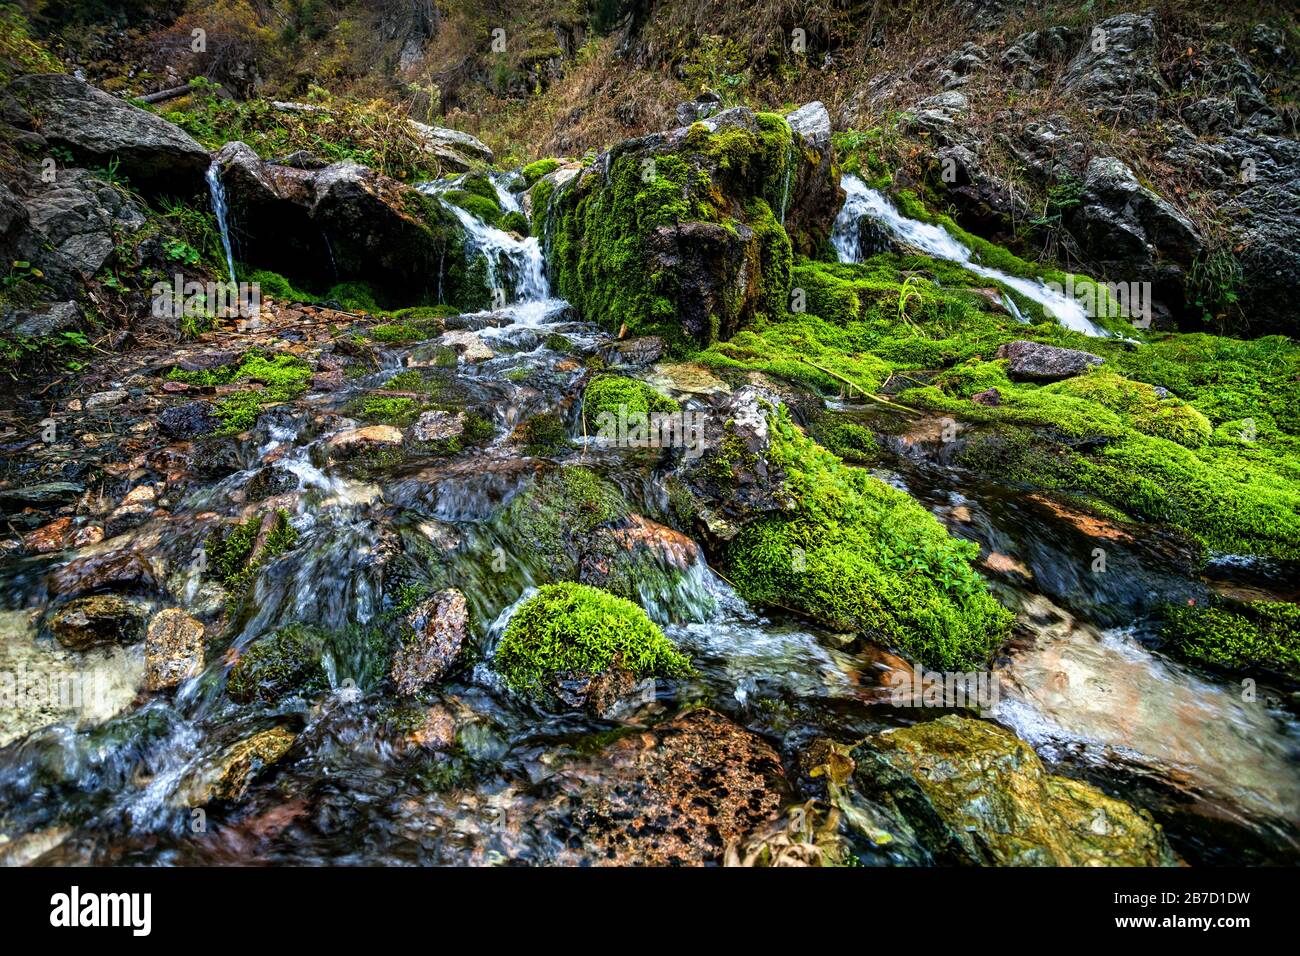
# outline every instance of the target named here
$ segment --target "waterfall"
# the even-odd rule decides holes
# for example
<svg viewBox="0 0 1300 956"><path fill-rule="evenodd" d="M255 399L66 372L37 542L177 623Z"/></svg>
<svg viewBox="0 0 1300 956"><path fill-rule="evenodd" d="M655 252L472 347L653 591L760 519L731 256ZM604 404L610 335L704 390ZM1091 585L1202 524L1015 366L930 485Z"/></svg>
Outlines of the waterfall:
<svg viewBox="0 0 1300 956"><path fill-rule="evenodd" d="M232 285L238 284L233 261L233 256L228 224L228 209L223 185L221 181L219 163L214 160L210 165L205 175L210 191L213 210L216 216Z"/></svg>
<svg viewBox="0 0 1300 956"><path fill-rule="evenodd" d="M456 204L443 200L445 206L458 220L467 232L467 256L483 255L486 259L489 288L502 288L510 298L504 306L518 324L538 324L557 309L561 302L553 298L546 276L544 258L539 240L535 237L520 238L488 224ZM500 177L495 176L491 179L503 212L522 212L518 200L504 186ZM427 195L439 197L448 190L458 188L462 178L418 184L418 188Z"/></svg>
<svg viewBox="0 0 1300 956"><path fill-rule="evenodd" d="M904 217L883 194L866 186L862 179L847 174L840 182L848 196L833 226L832 241L841 262L857 262L863 259L860 240L860 223L865 217L880 224L893 236L935 258L957 263L970 272L1001 283L1040 305L1066 327L1092 337L1107 337L1108 333L1089 318L1083 304L1053 289L1040 280L1024 279L975 262L972 251L940 226Z"/></svg>

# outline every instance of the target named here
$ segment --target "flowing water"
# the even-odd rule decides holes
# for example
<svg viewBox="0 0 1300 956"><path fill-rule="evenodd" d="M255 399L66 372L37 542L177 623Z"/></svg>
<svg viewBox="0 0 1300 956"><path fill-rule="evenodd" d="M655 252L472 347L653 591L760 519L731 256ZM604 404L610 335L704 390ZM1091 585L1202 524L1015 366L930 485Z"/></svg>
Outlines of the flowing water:
<svg viewBox="0 0 1300 956"><path fill-rule="evenodd" d="M1092 337L1104 337L1109 334L1093 322L1082 304L1041 281L1021 278L978 263L972 251L939 225L925 223L903 216L884 194L868 187L858 176L846 175L840 180L847 196L835 222L831 239L841 263L862 261L861 225L864 218L880 225L893 237L935 258L957 263L971 273L996 281L1035 302L1064 326Z"/></svg>
<svg viewBox="0 0 1300 956"><path fill-rule="evenodd" d="M248 483L265 464L292 476L290 488L257 507L285 507L300 535L297 545L259 570L244 610L217 636L205 672L132 710L132 692L142 666L137 651L89 654L78 664L36 632L51 558L4 580L3 640L46 668L98 668L108 689L96 707L42 715L0 740L0 833L32 836L50 863L414 863L571 862L577 834L567 793L572 771L617 732L642 728L689 703L705 702L774 742L790 764L816 736L847 740L938 714L890 706L884 678L907 665L880 649L779 613L752 609L697 556L684 574L642 584L640 603L692 657L697 674L680 682L651 682L615 721L541 711L504 690L489 661L512 612L546 578L535 557L520 548L502 512L547 464L508 443L514 425L541 411L561 414L576 442L559 460L588 466L615 483L638 513L664 521L661 464L582 442L576 408L584 371L571 350L590 351L601 336L551 296L540 248L450 207L470 231L470 254L486 254L509 297L503 307L459 319L492 344L493 358L437 371L430 342L385 348L378 371L263 414L252 436L248 468L188 494L169 519L126 532L132 544L168 565L168 583L192 610L218 607L223 596L190 566L216 515L246 514ZM1019 633L996 670L1004 692L994 716L1033 743L1050 762L1163 812L1181 851L1214 862L1243 844L1265 846L1264 859L1295 860L1300 817L1296 722L1279 709L1244 707L1232 684L1198 676L1147 649L1139 623L1154 601L1150 593L1204 595L1207 584L1158 548L1117 543L1106 582L1077 574L1080 532L1000 489L970 486L906 437L894 449L895 467L878 476L911 492L956 533L980 542L985 553L1015 553L1027 567L1023 580L995 582L1000 596L1019 611ZM441 569L466 595L474 624L468 667L439 690L439 700L457 727L455 755L405 753L390 732L392 704L359 629L381 613L384 577L396 569L422 579ZM368 479L347 474L328 463L329 438L354 424L340 413L351 397L379 387L408 367L430 368L496 429L487 445L448 459L407 461ZM292 621L332 629L326 660L332 690L319 700L236 706L223 692L232 652ZM254 782L235 813L213 808L205 830L196 830L192 793L235 743L271 726L288 724L298 736L276 771ZM964 262L932 228L905 220L899 228ZM910 850L879 850L877 863L915 862ZM518 208L507 179L496 183L504 208Z"/></svg>
<svg viewBox="0 0 1300 956"><path fill-rule="evenodd" d="M228 207L223 184L220 177L220 164L214 160L207 169L205 177L209 187L212 206L218 225L231 283L238 284L233 260L232 247L228 222Z"/></svg>

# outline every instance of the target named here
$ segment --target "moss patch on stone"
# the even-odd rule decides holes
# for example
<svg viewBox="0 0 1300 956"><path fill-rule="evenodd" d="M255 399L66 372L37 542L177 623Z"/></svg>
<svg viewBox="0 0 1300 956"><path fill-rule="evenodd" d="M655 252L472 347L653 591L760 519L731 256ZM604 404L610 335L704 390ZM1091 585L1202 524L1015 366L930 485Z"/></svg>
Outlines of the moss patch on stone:
<svg viewBox="0 0 1300 956"><path fill-rule="evenodd" d="M493 665L515 692L535 696L542 692L547 678L565 675L597 675L616 665L626 669L638 677L656 676L665 677L681 676L690 672L690 662L636 604L596 588L572 582L544 586L515 612L493 658Z"/></svg>

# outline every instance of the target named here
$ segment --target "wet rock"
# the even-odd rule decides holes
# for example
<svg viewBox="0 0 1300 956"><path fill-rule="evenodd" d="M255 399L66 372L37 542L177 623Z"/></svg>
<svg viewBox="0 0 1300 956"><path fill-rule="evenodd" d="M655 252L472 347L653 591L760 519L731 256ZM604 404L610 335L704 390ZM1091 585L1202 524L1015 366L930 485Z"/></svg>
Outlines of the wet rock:
<svg viewBox="0 0 1300 956"><path fill-rule="evenodd" d="M443 410L431 410L423 413L409 431L410 437L416 442L437 442L457 437L464 432L467 418L464 412L450 412Z"/></svg>
<svg viewBox="0 0 1300 956"><path fill-rule="evenodd" d="M299 484L299 477L286 467L274 463L264 466L254 473L244 487L245 499L250 502L263 500L267 498L295 490Z"/></svg>
<svg viewBox="0 0 1300 956"><path fill-rule="evenodd" d="M216 154L233 219L241 224L241 255L250 262L327 284L349 279L364 279L378 292L411 301L424 297L440 300L449 295L477 302L488 294L465 275L465 232L458 219L441 204L410 186L353 163L334 163L322 169L302 169L261 160L253 149L240 142L228 143Z"/></svg>
<svg viewBox="0 0 1300 956"><path fill-rule="evenodd" d="M210 158L207 151L182 130L153 113L140 109L66 74L39 74L20 77L10 85L8 92L28 113L27 128L37 129L49 144L69 149L78 162L105 167L116 160L121 171L134 185L181 195L201 192Z"/></svg>
<svg viewBox="0 0 1300 956"><path fill-rule="evenodd" d="M205 646L203 624L178 608L167 608L155 614L148 624L145 639L146 665L145 689L156 691L175 686L201 672L203 665Z"/></svg>
<svg viewBox="0 0 1300 956"><path fill-rule="evenodd" d="M76 650L84 650L105 644L129 644L141 639L145 622L145 611L139 604L117 595L105 594L77 598L51 612L47 620L47 626L55 638L65 647Z"/></svg>
<svg viewBox="0 0 1300 956"><path fill-rule="evenodd" d="M453 348L465 363L470 364L488 360L493 358L495 354L476 332L468 331L450 331L443 334L438 341L440 345Z"/></svg>
<svg viewBox="0 0 1300 956"><path fill-rule="evenodd" d="M659 336L641 336L607 343L601 347L599 354L609 366L616 367L641 368L658 362L666 352L666 342Z"/></svg>
<svg viewBox="0 0 1300 956"><path fill-rule="evenodd" d="M182 807L199 807L216 800L236 802L244 796L250 783L259 772L281 760L294 744L295 734L284 727L275 727L255 734L229 747L214 757L209 758L183 778L172 798L172 805Z"/></svg>
<svg viewBox="0 0 1300 956"><path fill-rule="evenodd" d="M190 459L190 464L197 475L208 478L221 478L244 469L243 456L239 443L232 438L207 435L200 438L193 444Z"/></svg>
<svg viewBox="0 0 1300 956"><path fill-rule="evenodd" d="M48 577L49 592L55 597L72 597L100 590L133 591L155 591L161 587L162 576L151 561L137 552L119 550L77 558L51 571Z"/></svg>
<svg viewBox="0 0 1300 956"><path fill-rule="evenodd" d="M699 559L699 549L691 539L675 530L635 514L629 514L623 521L596 528L587 539L579 564L578 579L583 583L601 587L623 597L646 600L651 593L666 590L657 584L673 580Z"/></svg>
<svg viewBox="0 0 1300 956"><path fill-rule="evenodd" d="M113 510L105 520L105 532L108 537L113 537L140 526L148 521L154 513L155 509L150 504L125 504Z"/></svg>
<svg viewBox="0 0 1300 956"><path fill-rule="evenodd" d="M590 765L566 773L566 790L574 805L574 819L583 837L580 856L599 865L694 865L721 861L727 847L776 817L787 788L779 757L764 740L713 711L700 708L645 732L623 737L604 749Z"/></svg>
<svg viewBox="0 0 1300 956"><path fill-rule="evenodd" d="M393 426L385 425L373 425L343 431L331 438L328 443L328 452L331 460L344 460L375 450L400 447L404 441L401 430Z"/></svg>
<svg viewBox="0 0 1300 956"><path fill-rule="evenodd" d="M194 401L171 406L164 410L158 418L158 428L166 435L174 439L189 440L207 434L215 430L219 424L214 414L214 406L208 401Z"/></svg>
<svg viewBox="0 0 1300 956"><path fill-rule="evenodd" d="M74 501L85 491L85 487L78 483L62 481L54 481L0 490L0 503L13 506L45 507Z"/></svg>
<svg viewBox="0 0 1300 956"><path fill-rule="evenodd" d="M571 673L556 676L547 681L547 689L562 706L575 710L582 710L593 716L610 719L632 701L640 683L633 672L621 666L612 666L599 674Z"/></svg>
<svg viewBox="0 0 1300 956"><path fill-rule="evenodd" d="M98 408L106 408L120 404L128 398L128 393L124 390L118 389L93 394L83 399L83 408L88 411Z"/></svg>
<svg viewBox="0 0 1300 956"><path fill-rule="evenodd" d="M72 529L73 521L72 517L64 517L51 522L24 536L23 541L24 548L33 553L42 554L57 552L67 546L67 541Z"/></svg>
<svg viewBox="0 0 1300 956"><path fill-rule="evenodd" d="M673 476L689 494L693 502L696 522L711 536L720 541L730 540L746 522L771 512L784 510L788 503L783 493L784 473L768 463L767 400L759 390L750 385L730 394L713 396L711 408L703 417L702 453L695 457L683 456Z"/></svg>
<svg viewBox="0 0 1300 956"><path fill-rule="evenodd" d="M438 703L420 711L401 713L395 735L386 730L385 735L401 753L419 750L434 752L448 752L456 745L458 726L457 718L448 706Z"/></svg>
<svg viewBox="0 0 1300 956"><path fill-rule="evenodd" d="M449 589L437 593L413 610L407 622L412 632L395 654L392 666L391 677L400 695L412 696L442 680L454 664L466 640L468 625L468 610L464 595L459 590Z"/></svg>
<svg viewBox="0 0 1300 956"><path fill-rule="evenodd" d="M996 354L998 358L1009 360L1009 373L1012 378L1023 380L1054 381L1079 375L1102 364L1104 360L1099 356L1084 351L1064 348L1022 340L1017 340L1000 346Z"/></svg>
<svg viewBox="0 0 1300 956"><path fill-rule="evenodd" d="M971 395L971 401L984 406L995 407L1001 404L1001 393L995 386L991 388Z"/></svg>
<svg viewBox="0 0 1300 956"><path fill-rule="evenodd" d="M1150 815L1077 780L1049 774L1030 746L994 724L951 715L935 720L879 734L854 750L854 782L862 794L891 808L942 861L989 865L1081 866L1135 866L1176 865L1178 861Z"/></svg>

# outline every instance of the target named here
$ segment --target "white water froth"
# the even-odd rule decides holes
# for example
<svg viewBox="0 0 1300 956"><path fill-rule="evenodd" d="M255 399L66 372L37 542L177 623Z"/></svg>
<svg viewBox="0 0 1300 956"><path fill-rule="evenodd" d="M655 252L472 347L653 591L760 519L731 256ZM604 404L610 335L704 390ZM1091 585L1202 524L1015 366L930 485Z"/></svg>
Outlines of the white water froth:
<svg viewBox="0 0 1300 956"><path fill-rule="evenodd" d="M862 261L858 226L864 217L878 222L893 235L930 256L959 264L968 271L1003 284L1039 304L1065 327L1093 337L1107 337L1108 333L1093 322L1082 304L1051 288L1041 281L1021 278L979 264L973 260L973 252L940 226L904 217L885 196L853 175L845 175L840 182L847 195L833 228L832 241L841 262L852 263ZM1013 314L1023 321L1017 310Z"/></svg>

